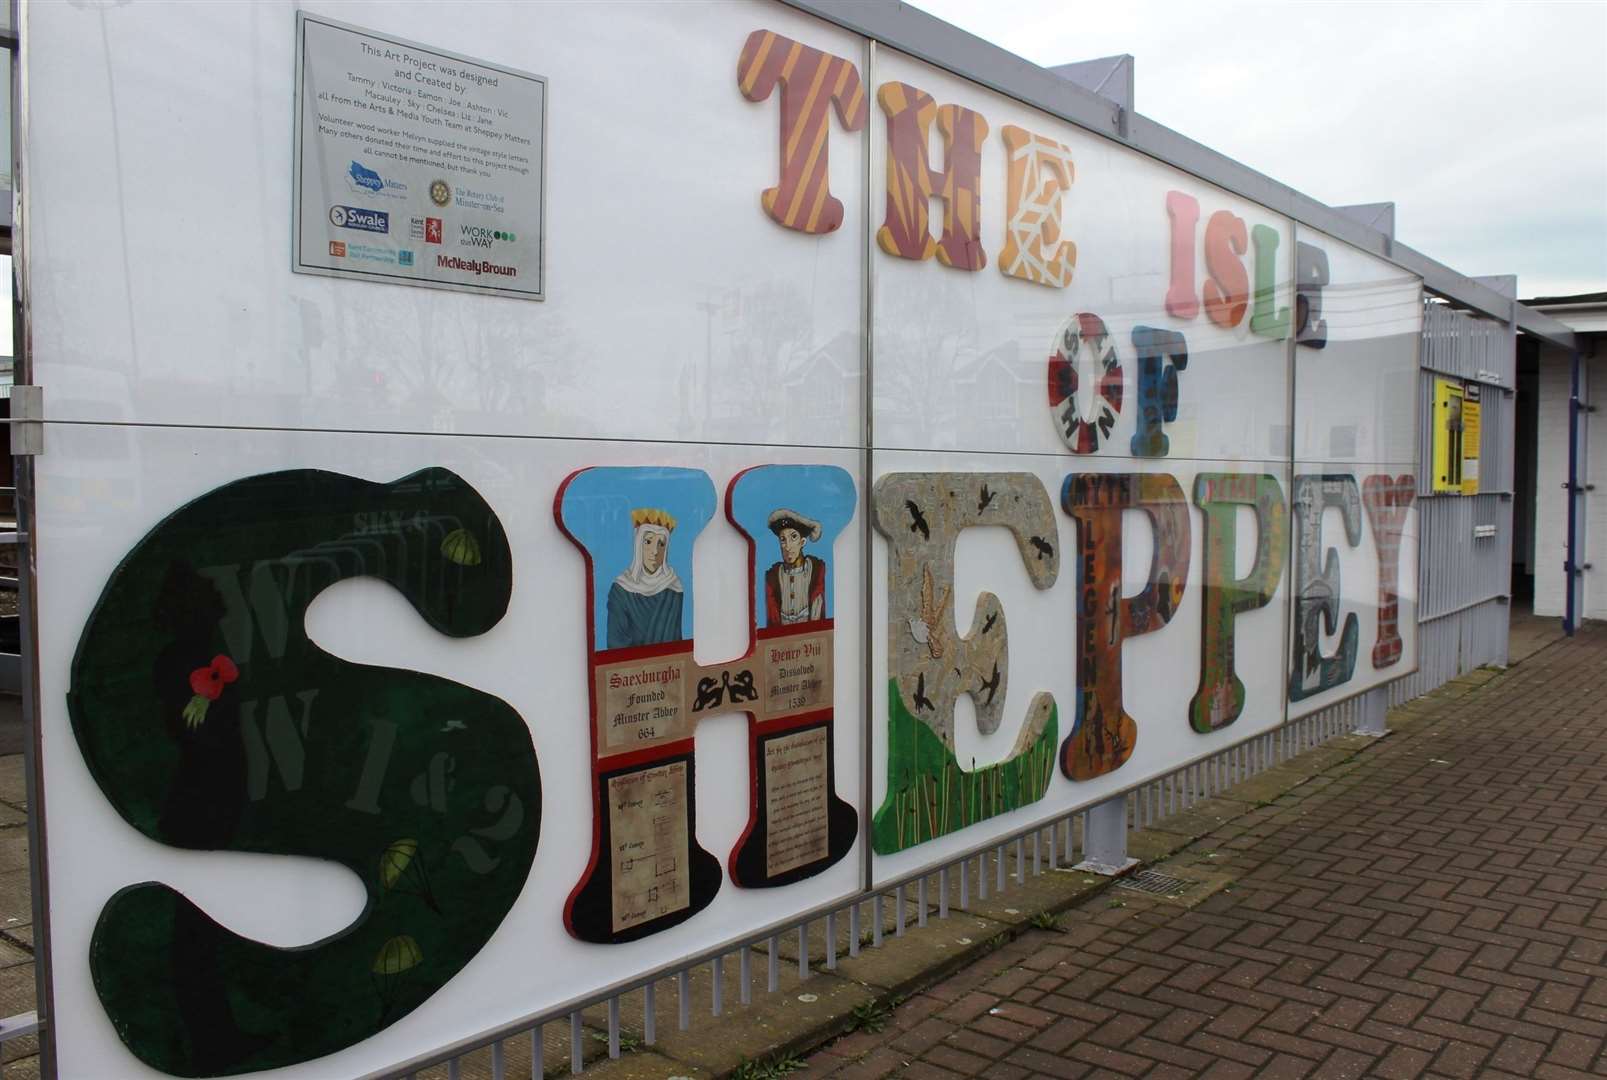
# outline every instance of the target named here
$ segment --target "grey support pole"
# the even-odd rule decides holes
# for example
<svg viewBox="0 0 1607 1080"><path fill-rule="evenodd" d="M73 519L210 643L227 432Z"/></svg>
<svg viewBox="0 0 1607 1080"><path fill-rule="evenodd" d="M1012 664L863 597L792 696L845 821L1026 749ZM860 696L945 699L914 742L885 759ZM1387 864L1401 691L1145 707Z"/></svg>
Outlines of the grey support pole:
<svg viewBox="0 0 1607 1080"><path fill-rule="evenodd" d="M1362 694L1357 703L1357 724L1354 734L1376 737L1383 737L1389 734L1386 723L1388 704L1388 685L1374 688Z"/></svg>
<svg viewBox="0 0 1607 1080"><path fill-rule="evenodd" d="M1127 812L1125 796L1118 796L1094 805L1085 814L1084 860L1076 865L1074 869L1106 876L1118 876L1137 864L1137 860L1128 857L1126 848Z"/></svg>

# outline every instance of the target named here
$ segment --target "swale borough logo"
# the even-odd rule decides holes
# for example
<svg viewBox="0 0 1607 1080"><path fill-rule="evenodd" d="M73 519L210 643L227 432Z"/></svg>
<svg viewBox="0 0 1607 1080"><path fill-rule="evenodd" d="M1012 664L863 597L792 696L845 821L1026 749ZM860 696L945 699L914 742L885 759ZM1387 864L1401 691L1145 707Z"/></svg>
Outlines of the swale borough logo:
<svg viewBox="0 0 1607 1080"><path fill-rule="evenodd" d="M329 217L331 224L338 227L384 234L389 232L388 214L381 211L355 207L337 205L330 208Z"/></svg>

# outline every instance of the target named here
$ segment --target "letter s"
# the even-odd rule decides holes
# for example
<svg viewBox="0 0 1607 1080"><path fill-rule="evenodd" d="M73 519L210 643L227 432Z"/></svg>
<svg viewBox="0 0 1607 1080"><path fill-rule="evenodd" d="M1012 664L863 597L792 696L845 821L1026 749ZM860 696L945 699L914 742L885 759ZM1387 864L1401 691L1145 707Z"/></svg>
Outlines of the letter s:
<svg viewBox="0 0 1607 1080"><path fill-rule="evenodd" d="M434 675L344 662L314 645L303 626L306 609L323 590L348 577L375 576L401 591L430 626L455 638L485 633L502 618L512 589L511 555L501 523L480 495L452 472L431 467L386 485L325 471L298 470L251 477L219 487L168 516L138 543L112 574L79 642L67 701L75 736L97 784L122 817L148 837L174 847L304 855L334 860L362 878L368 901L357 922L324 940L299 948L275 948L232 933L167 885L149 881L124 888L106 902L92 936L89 961L98 996L120 1038L144 1063L173 1075L218 1076L283 1067L339 1051L397 1022L452 979L488 941L521 892L536 852L541 800L536 757L526 725L507 702Z"/></svg>

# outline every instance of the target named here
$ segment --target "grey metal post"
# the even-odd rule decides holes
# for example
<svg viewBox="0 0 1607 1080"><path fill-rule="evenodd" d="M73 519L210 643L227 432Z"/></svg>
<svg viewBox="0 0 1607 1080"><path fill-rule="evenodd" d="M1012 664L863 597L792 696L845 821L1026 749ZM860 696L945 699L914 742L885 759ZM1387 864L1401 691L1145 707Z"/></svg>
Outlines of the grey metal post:
<svg viewBox="0 0 1607 1080"><path fill-rule="evenodd" d="M1137 860L1128 857L1126 846L1127 824L1126 796L1118 796L1092 806L1085 814L1084 860L1076 865L1074 869L1106 876L1117 876L1136 865Z"/></svg>
<svg viewBox="0 0 1607 1080"><path fill-rule="evenodd" d="M1584 616L1586 584L1583 573L1588 568L1586 530L1587 515L1584 494L1588 490L1589 426L1586 419L1590 411L1589 367L1580 351L1575 350L1572 357L1569 446L1568 505L1565 571L1567 575L1565 631L1571 636Z"/></svg>
<svg viewBox="0 0 1607 1080"><path fill-rule="evenodd" d="M1374 688L1361 695L1357 703L1357 723L1354 734L1376 737L1382 737L1389 734L1386 723L1389 689L1387 685Z"/></svg>

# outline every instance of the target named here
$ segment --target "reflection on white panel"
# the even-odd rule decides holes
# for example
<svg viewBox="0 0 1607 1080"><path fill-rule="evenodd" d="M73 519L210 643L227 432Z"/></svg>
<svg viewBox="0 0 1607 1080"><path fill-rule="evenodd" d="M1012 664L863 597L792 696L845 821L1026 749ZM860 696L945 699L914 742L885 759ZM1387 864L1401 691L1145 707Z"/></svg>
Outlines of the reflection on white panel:
<svg viewBox="0 0 1607 1080"><path fill-rule="evenodd" d="M155 880L181 888L228 927L279 944L303 944L342 929L364 909L349 896L350 870L291 858L182 851L139 835L119 814L89 767L66 710L76 650L115 567L166 516L226 484L282 470L323 470L387 485L429 466L451 471L482 497L505 532L512 561L512 589L505 612L485 633L449 638L426 622L418 605L385 581L387 549L368 537L392 518L365 510L347 516L325 561L361 553L370 574L322 591L306 613L306 634L344 663L429 673L506 703L527 725L540 779L534 862L516 901L484 949L414 1012L355 1046L284 1071L285 1076L359 1075L783 919L854 893L862 884L857 821L861 770L862 551L854 453L634 444L628 443L146 428L112 429L137 482L120 486L118 499L93 497L87 483L106 456L103 427L54 424L37 469L41 497L40 596L46 599L40 639L43 764L52 806L50 868L56 1007L77 1020L59 1047L64 1075L155 1076L121 1046L90 979L89 940L104 905L124 886ZM638 939L610 945L579 940L566 929L566 899L594 858L593 747L588 710L588 581L585 559L554 518L554 499L576 470L601 467L654 467L624 510L675 507L676 493L651 481L671 474L687 491L708 493L706 511L680 512L668 554L685 590L684 629L696 637L698 663L719 665L748 651L756 625L766 635L768 583L750 593L749 576L784 565L779 533L765 524L779 509L837 534L828 552L806 538L802 548L825 568L836 665L818 706L834 710L845 727L831 743L836 795L852 813L844 848L828 866L771 888L740 887L724 863L752 824L750 733L740 711L695 727L695 840L716 859L715 889L688 918ZM269 743L247 790L276 794L320 783L310 750L304 765L296 755L304 734L335 731L352 718L320 709L316 695L279 722L241 714L241 729L264 732ZM723 511L725 494L739 474L753 484L760 464L818 467L806 475L841 484L823 517L814 487L733 495L732 512L754 538L754 552ZM383 810L402 838L453 779L427 771ZM601 536L594 550L602 592L629 570L633 541L628 523L619 537ZM470 541L454 533L428 546L466 567L492 557L491 540ZM407 737L442 746L459 737L453 715L434 716ZM359 798L364 749L359 744L339 775L336 801ZM217 730L233 716L227 692L201 716L199 730ZM271 605L247 590L260 630L272 641ZM248 679L248 647L229 633L223 644ZM146 710L132 700L118 729L141 723ZM129 779L110 766L103 776L123 792ZM772 868L797 862L777 847ZM795 761L808 743L781 743ZM358 1002L358 1021L372 1021L373 1010ZM134 688L151 683L136 662ZM372 913L391 918L388 898ZM203 563L210 580L231 580ZM299 625L272 632L299 637Z"/></svg>
<svg viewBox="0 0 1607 1080"><path fill-rule="evenodd" d="M1410 466L1417 460L1417 371L1422 325L1422 291L1419 279L1373 256L1303 226L1295 230L1302 272L1295 355L1295 422L1297 459L1342 464L1348 469L1379 462Z"/></svg>
<svg viewBox="0 0 1607 1080"><path fill-rule="evenodd" d="M1160 384L1139 377L1141 345L1156 333L1180 335L1186 363L1175 364L1175 414L1158 423L1170 456L1248 462L1287 453L1287 340L1293 312L1292 227L1288 219L978 85L884 47L876 63L882 103L872 114L873 227L880 228L871 258L875 283L875 439L878 446L915 449L1057 453L1081 441L1079 452L1128 458L1165 456L1138 439L1145 409L1162 410ZM980 195L973 253L985 262L977 271L945 264L941 243L927 259L909 258L909 241L889 236L903 205L879 199L884 187L919 173L907 145L889 149L890 113L905 97L887 97L890 88L914 87L945 107L971 111L985 129L971 170L963 153L931 133L929 168L960 170ZM1066 354L1067 327L1083 342L1076 398L1081 416L1097 422L1099 387L1122 381L1126 396L1105 395L1112 423L1069 433L1052 357ZM1042 232L1074 246L1070 276L1061 287L1017 276L1022 260L1010 245L1039 236L1033 223L1047 216L1055 226ZM1017 198L1011 168L1031 158L1038 146L1039 185ZM1062 147L1072 181L1058 201L1044 194L1054 187L1045 155L1059 167ZM943 202L934 198L926 230L934 240L944 234ZM1025 131L1039 141L1009 148ZM1040 258L1057 246L1047 241L1035 249Z"/></svg>
<svg viewBox="0 0 1607 1080"><path fill-rule="evenodd" d="M872 713L872 836L874 881L884 882L945 862L996 837L1051 820L1283 722L1286 680L1281 662L1287 613L1286 518L1287 466L1274 460L1223 466L1189 459L1146 462L1044 455L986 455L876 451L877 485L915 474L941 473L938 504L917 504L922 522L955 538L954 580L934 575L932 594L949 597L955 632L971 641L945 640L938 655L922 639L932 628L902 618L898 598L922 594L933 551L901 496L872 508L884 539L872 552L873 581L888 581L888 603L871 629ZM1047 585L1030 578L1043 547L1015 540L993 507L973 514L982 493L980 474L990 478L989 492L1040 493L1051 513L1043 540L1059 554L1058 572ZM1212 659L1230 654L1244 695L1238 712L1225 723L1192 726L1191 712ZM1098 724L1100 700L1113 700L1132 720L1128 745L1094 765L1104 771L1073 780L1067 770L1086 771L1073 748ZM1227 650L1208 628L1207 600L1220 601L1228 578L1247 583L1256 578L1261 521L1268 522L1262 600L1230 618L1232 641ZM1100 520L1121 559L1117 567L1067 506L1111 497L1138 501ZM1071 488L1073 477L1125 475L1136 465L1156 486L1123 495ZM1233 523L1233 545L1208 551L1203 500L1242 498L1249 503L1224 501L1213 520ZM996 672L991 657L978 668L972 652L1002 628L1008 637ZM991 731L979 725L997 671L1005 699ZM1041 694L1053 697L1054 737L1041 739L1034 705ZM1154 585L1186 562L1177 599L1161 599ZM1052 757L1044 774L1026 772L1046 744ZM1209 497L1201 477L1226 475ZM1017 511L1017 519L1036 527L1038 515ZM1084 664L1090 654L1105 666L1095 673ZM926 815L925 824L911 823L911 807Z"/></svg>
<svg viewBox="0 0 1607 1080"><path fill-rule="evenodd" d="M428 5L311 3L304 10L548 77L546 301L535 303L291 274L290 241L295 8L291 3L196 6L157 2L131 6L42 5L30 15L29 237L36 382L50 388L54 418L323 428L852 445L859 437L863 139L832 121L828 176L845 214L838 232L812 237L776 225L759 202L777 174L781 94L750 103L734 75L748 33L769 28L857 62L863 45L850 34L779 6L754 3L473 5L450 14ZM448 241L456 244L455 206L442 212Z"/></svg>

